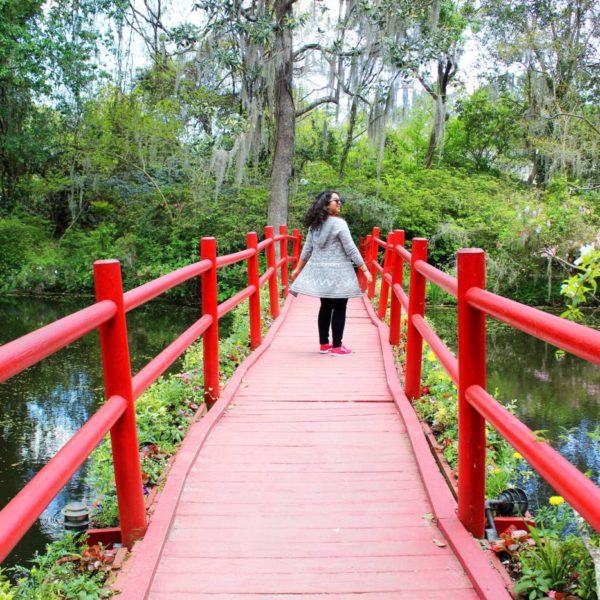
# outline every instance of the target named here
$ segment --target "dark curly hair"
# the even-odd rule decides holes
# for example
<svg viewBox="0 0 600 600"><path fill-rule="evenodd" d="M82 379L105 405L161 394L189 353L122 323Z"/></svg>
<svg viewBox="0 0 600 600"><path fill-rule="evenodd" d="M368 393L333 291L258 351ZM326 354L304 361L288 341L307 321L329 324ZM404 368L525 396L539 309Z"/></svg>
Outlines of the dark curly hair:
<svg viewBox="0 0 600 600"><path fill-rule="evenodd" d="M331 200L332 195L335 194L340 195L336 190L324 190L317 195L308 210L305 216L305 224L307 228L319 229L329 215L327 208Z"/></svg>

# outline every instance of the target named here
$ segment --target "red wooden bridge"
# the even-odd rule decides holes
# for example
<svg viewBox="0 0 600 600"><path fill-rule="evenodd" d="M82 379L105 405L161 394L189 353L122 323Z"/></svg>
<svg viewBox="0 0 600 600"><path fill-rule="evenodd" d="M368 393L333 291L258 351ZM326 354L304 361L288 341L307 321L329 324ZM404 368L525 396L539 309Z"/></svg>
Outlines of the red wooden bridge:
<svg viewBox="0 0 600 600"><path fill-rule="evenodd" d="M123 294L118 261L98 261L94 266L98 301L94 305L0 347L0 382L8 378L99 326L106 383L106 403L0 513L0 559L5 557L106 433L111 432L119 507L121 540L130 547L139 540L116 585L124 598L254 599L259 598L395 599L400 598L510 598L509 585L481 539L484 531L485 467L485 423L495 427L596 530L600 531L600 489L485 392L485 316L489 315L600 365L600 333L490 293L484 289L484 253L477 249L458 252L458 278L452 278L427 263L427 240L413 239L410 254L404 247L404 232L391 232L384 241L376 228L360 246L373 275L381 275L377 315L370 304L375 292L375 280L363 298L350 301L345 341L355 352L343 357L317 354L314 332L318 300L287 297L280 312L280 291L286 296L289 263L298 260L301 236L282 227L277 237L269 226L260 244L255 233L248 233L246 250L218 257L214 238L202 239L201 261ZM144 508L134 408L135 399L200 335L204 344L204 384L209 413L192 426L170 471L149 525ZM185 280L202 276L202 317L134 377L130 373L125 313ZM459 482L457 503L442 476L409 400L420 395L421 354L425 339L459 389ZM250 304L250 357L240 366L223 391L219 390L218 319L247 298ZM441 287L458 299L458 360L424 320L426 281ZM217 303L218 268L247 260L249 285L224 303ZM261 339L260 287L268 283L271 315L276 318L265 339ZM402 387L391 349L402 341L407 353ZM261 276L258 257L264 249L266 269ZM409 285L403 285L405 266L410 272ZM407 313L405 335L401 323L401 312ZM383 323L390 308L389 327Z"/></svg>

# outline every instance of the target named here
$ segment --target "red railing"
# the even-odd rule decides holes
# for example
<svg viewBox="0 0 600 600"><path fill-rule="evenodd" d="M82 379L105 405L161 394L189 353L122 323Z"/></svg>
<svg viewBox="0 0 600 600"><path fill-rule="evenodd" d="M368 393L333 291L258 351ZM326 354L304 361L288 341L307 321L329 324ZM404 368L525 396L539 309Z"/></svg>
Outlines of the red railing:
<svg viewBox="0 0 600 600"><path fill-rule="evenodd" d="M258 242L256 232L249 232L246 237L247 248L239 252L218 257L215 237L204 237L201 242L201 260L123 294L120 264L115 260L101 260L94 263L96 303L0 347L0 383L99 327L105 383L106 402L4 508L0 513L0 562L5 558L106 434L110 431L111 438L122 542L130 547L147 529L137 436L134 401L201 335L204 346L204 394L209 409L219 396L219 319L244 300L249 299L250 343L252 350L261 344L260 286L269 281L270 313L274 319L279 313L279 289L277 275L279 270L283 294L287 295L289 262L296 263L300 255L301 237L297 229L289 236L286 226L280 226L279 236L274 235L273 227L266 226L264 241ZM125 313L196 276L202 277L202 317L133 377L131 373ZM217 297L218 268L247 260L247 287L219 305ZM267 268L263 276L259 276L259 252L265 249ZM279 244L280 260L276 261L275 244ZM288 256L288 243L293 241L292 256Z"/></svg>
<svg viewBox="0 0 600 600"><path fill-rule="evenodd" d="M488 315L593 363L600 364L600 332L508 299L485 290L485 255L481 249L463 249L457 253L457 278L452 277L427 263L427 240L414 237L410 254L404 247L404 232L399 230L389 233L385 242L379 236L379 229L375 228L361 243L361 250L374 279L379 272L382 279L378 304L378 316L384 320L390 303L389 342L398 346L401 338L401 310L406 310L406 344L405 391L410 400L421 396L421 370L423 339L428 344L458 388L459 453L458 460L458 517L475 537L483 537L485 521L485 455L486 451L485 422L489 422L529 463L595 530L600 532L600 488L502 406L486 390L486 343L485 319ZM428 280L458 299L458 359L424 319L426 284ZM408 296L402 286L405 263L410 269L410 286ZM367 290L369 298L375 297L375 282ZM379 247L384 249L383 266L379 264Z"/></svg>

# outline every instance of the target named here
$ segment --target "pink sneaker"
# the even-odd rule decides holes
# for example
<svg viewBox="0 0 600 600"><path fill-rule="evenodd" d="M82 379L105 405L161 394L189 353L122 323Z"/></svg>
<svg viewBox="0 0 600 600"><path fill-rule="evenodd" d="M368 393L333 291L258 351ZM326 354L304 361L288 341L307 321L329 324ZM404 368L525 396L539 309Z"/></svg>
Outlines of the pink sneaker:
<svg viewBox="0 0 600 600"><path fill-rule="evenodd" d="M348 348L343 345L339 346L341 347L333 347L330 352L332 355L341 356L352 354L352 350Z"/></svg>
<svg viewBox="0 0 600 600"><path fill-rule="evenodd" d="M321 343L319 352L322 354L324 354L329 353L332 348L332 344L322 344Z"/></svg>

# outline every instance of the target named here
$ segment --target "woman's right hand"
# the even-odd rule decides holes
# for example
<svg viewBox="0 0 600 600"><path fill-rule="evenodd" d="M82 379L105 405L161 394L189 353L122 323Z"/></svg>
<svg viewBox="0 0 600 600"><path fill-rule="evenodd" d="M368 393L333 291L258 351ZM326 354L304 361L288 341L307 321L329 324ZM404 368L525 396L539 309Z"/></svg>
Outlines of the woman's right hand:
<svg viewBox="0 0 600 600"><path fill-rule="evenodd" d="M302 269L296 268L291 273L291 278L293 283L298 276L301 270Z"/></svg>

